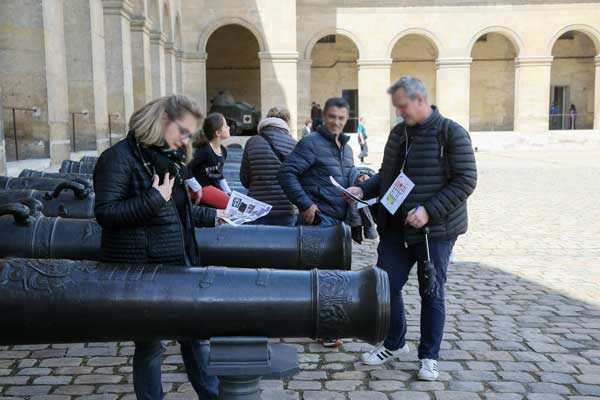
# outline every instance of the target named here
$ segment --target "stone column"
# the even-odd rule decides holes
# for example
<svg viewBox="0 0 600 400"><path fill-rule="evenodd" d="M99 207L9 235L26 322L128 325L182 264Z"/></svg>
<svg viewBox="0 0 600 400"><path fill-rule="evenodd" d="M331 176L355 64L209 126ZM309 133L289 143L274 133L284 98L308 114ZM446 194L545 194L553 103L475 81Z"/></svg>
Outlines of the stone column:
<svg viewBox="0 0 600 400"><path fill-rule="evenodd" d="M176 88L175 93L179 94L183 93L183 58L184 52L180 50L175 51L176 73Z"/></svg>
<svg viewBox="0 0 600 400"><path fill-rule="evenodd" d="M311 118L310 114L312 101L311 96L311 71L312 59L299 59L297 69L298 78L297 82L298 90L298 118L297 129L299 133L303 127L306 120Z"/></svg>
<svg viewBox="0 0 600 400"><path fill-rule="evenodd" d="M364 117L366 121L367 130L369 134L370 149L382 151L391 127L390 114L390 99L386 89L390 86L390 79L392 60L387 58L381 59L360 59L357 61L358 67L358 83L359 117Z"/></svg>
<svg viewBox="0 0 600 400"><path fill-rule="evenodd" d="M438 58L436 61L437 72L436 77L436 102L441 114L457 122L466 129L469 130L470 106L470 71L472 60L471 58Z"/></svg>
<svg viewBox="0 0 600 400"><path fill-rule="evenodd" d="M298 52L259 52L261 68L261 104L262 116L266 115L269 108L277 105L286 107L290 111L291 119L289 122L290 134L295 137L297 124L297 68Z"/></svg>
<svg viewBox="0 0 600 400"><path fill-rule="evenodd" d="M149 19L142 17L136 17L131 19L131 32L132 54L134 106L136 110L152 100L153 96L152 67L150 44L150 34L152 23Z"/></svg>
<svg viewBox="0 0 600 400"><path fill-rule="evenodd" d="M600 55L595 57L595 80L594 103L594 129L599 130L600 132Z"/></svg>
<svg viewBox="0 0 600 400"><path fill-rule="evenodd" d="M206 76L206 69L207 53L184 53L182 61L182 93L195 99L199 104L204 116L211 105L207 105Z"/></svg>
<svg viewBox="0 0 600 400"><path fill-rule="evenodd" d="M106 52L107 85L108 91L108 111L112 115L111 120L113 143L127 134L127 122L133 111L133 88L130 28L130 14L133 8L128 0L104 0L104 20ZM118 113L118 117L113 116Z"/></svg>
<svg viewBox="0 0 600 400"><path fill-rule="evenodd" d="M165 42L164 37L160 32L153 31L150 35L152 66L152 80L153 98L157 98L165 95L166 91L165 80L165 51L164 46Z"/></svg>
<svg viewBox="0 0 600 400"><path fill-rule="evenodd" d="M515 60L515 131L522 133L538 133L547 132L549 127L550 90L552 57L542 56L538 57L520 57Z"/></svg>
<svg viewBox="0 0 600 400"><path fill-rule="evenodd" d="M6 175L7 171L6 164L6 157L5 140L4 125L3 108L2 87L0 84L0 175Z"/></svg>
<svg viewBox="0 0 600 400"><path fill-rule="evenodd" d="M95 149L100 152L108 147L108 121L106 68L103 14L102 4L100 0L65 0L64 4L65 22L65 33L69 105L69 112L75 113L75 147L76 151ZM87 115L79 114L85 111ZM70 126L71 133L74 127Z"/></svg>
<svg viewBox="0 0 600 400"><path fill-rule="evenodd" d="M176 56L173 42L165 42L165 82L166 94L169 95L176 93L176 71L175 56Z"/></svg>
<svg viewBox="0 0 600 400"><path fill-rule="evenodd" d="M69 159L71 148L69 137L69 120L66 55L64 29L63 0L44 0L42 1L46 78L50 156L52 165L57 166L65 159Z"/></svg>

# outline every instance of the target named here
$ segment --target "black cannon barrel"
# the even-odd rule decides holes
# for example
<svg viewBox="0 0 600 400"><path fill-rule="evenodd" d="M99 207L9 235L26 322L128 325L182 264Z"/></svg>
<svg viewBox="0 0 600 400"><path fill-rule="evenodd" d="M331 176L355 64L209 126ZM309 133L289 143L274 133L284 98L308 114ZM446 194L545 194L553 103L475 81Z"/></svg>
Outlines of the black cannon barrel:
<svg viewBox="0 0 600 400"><path fill-rule="evenodd" d="M297 271L208 267L204 268L150 265L104 264L88 261L0 259L0 314L2 318L0 345L177 338L208 338L216 336L263 336L276 338L317 337L348 337L376 343L386 338L389 322L389 286L387 274L378 268L370 268L359 271Z"/></svg>
<svg viewBox="0 0 600 400"><path fill-rule="evenodd" d="M25 169L20 172L19 177L42 177L64 179L84 179L90 182L90 186L93 179L93 175L89 174L66 173L46 172L28 169Z"/></svg>
<svg viewBox="0 0 600 400"><path fill-rule="evenodd" d="M10 190L0 191L0 204L20 202L25 199L34 199L40 202L42 207L41 211L43 215L49 217L80 218L94 218L94 210L95 194L89 189L80 184L73 182L61 184L53 191L42 191L31 189Z"/></svg>
<svg viewBox="0 0 600 400"><path fill-rule="evenodd" d="M49 190L55 190L59 185L64 183L75 182L91 188L91 185L89 181L85 179L65 179L42 177L12 177L0 176L0 190L21 189L31 189L48 191Z"/></svg>
<svg viewBox="0 0 600 400"><path fill-rule="evenodd" d="M0 227L0 235L6 236L10 235L10 240L0 241L0 257L44 258L61 259L96 260L100 259L101 237L101 229L94 219L70 219L58 217L49 217L37 215L28 208L24 211L9 204L4 204L0 210Z"/></svg>
<svg viewBox="0 0 600 400"><path fill-rule="evenodd" d="M97 156L82 156L80 160L79 160L80 162L95 163L97 162L98 158Z"/></svg>
<svg viewBox="0 0 600 400"><path fill-rule="evenodd" d="M221 260L227 260L227 265L239 267L254 267L259 266L272 268L279 267L294 269L327 268L350 270L352 261L352 244L350 228L346 225L340 224L335 226L323 228L310 226L288 227L274 226L244 225L240 227L226 226L215 228L197 229L197 241L199 245L202 261L207 265L220 265Z"/></svg>
<svg viewBox="0 0 600 400"><path fill-rule="evenodd" d="M196 229L196 236L203 265L215 265L250 268L262 267L266 268L309 269L314 268L347 270L351 269L351 237L348 227L341 225L324 228L316 227L284 227L248 225L238 227L220 226L222 227ZM0 233L10 233L11 241L0 241L0 257L42 258L82 260L101 260L101 228L93 219L75 219L35 215L25 218L21 210L17 216L11 208L7 208L4 216L0 216Z"/></svg>
<svg viewBox="0 0 600 400"><path fill-rule="evenodd" d="M96 161L83 161L63 160L60 167L59 172L62 173L68 173L89 174L93 174L96 163Z"/></svg>

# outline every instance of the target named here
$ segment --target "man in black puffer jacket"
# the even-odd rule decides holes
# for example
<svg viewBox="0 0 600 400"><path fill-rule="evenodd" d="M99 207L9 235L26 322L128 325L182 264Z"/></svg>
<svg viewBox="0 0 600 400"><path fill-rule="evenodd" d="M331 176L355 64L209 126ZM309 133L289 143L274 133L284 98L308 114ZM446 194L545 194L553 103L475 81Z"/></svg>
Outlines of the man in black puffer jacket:
<svg viewBox="0 0 600 400"><path fill-rule="evenodd" d="M288 226L295 226L297 218L297 209L287 198L277 178L280 167L294 148L297 142L289 133L289 128L286 121L279 117L267 117L260 122L258 126L259 135L254 136L247 141L244 150L240 171L240 179L242 184L249 189L248 195L273 207L269 214L254 222L257 224Z"/></svg>
<svg viewBox="0 0 600 400"><path fill-rule="evenodd" d="M349 114L349 106L344 98L333 98L326 101L323 113L323 124L314 132L300 140L279 171L279 181L289 200L298 207L305 223L311 225L336 225L346 220L349 206L330 181L330 175L343 187L351 186L350 179L354 171L354 162L352 150L348 144L349 136L342 133Z"/></svg>
<svg viewBox="0 0 600 400"><path fill-rule="evenodd" d="M370 365L382 364L409 350L405 342L406 322L401 291L415 262L418 266L419 289L421 297L421 337L418 353L421 364L418 375L420 380L436 380L439 375L437 364L445 320L444 286L450 254L458 236L467 231L467 199L475 189L477 178L476 162L469 135L460 125L441 116L436 107L427 103L427 91L422 81L412 77L403 77L388 89L397 112L405 120L392 130L385 148L383 163L379 173L357 187L348 188L350 192L366 199L378 197L382 199L401 171L416 185L394 214L381 204L378 205L377 223L381 239L378 249L378 260L377 265L388 272L391 294L391 323L388 337L382 345L362 355L362 361ZM430 231L427 247L424 233L424 227Z"/></svg>

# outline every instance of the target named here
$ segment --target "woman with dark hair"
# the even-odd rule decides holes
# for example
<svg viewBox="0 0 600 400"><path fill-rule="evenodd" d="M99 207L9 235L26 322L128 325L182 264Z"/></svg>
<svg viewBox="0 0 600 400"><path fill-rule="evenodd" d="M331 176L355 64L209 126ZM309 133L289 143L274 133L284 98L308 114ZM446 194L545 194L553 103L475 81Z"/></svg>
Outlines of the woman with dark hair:
<svg viewBox="0 0 600 400"><path fill-rule="evenodd" d="M249 139L245 145L240 172L240 178L243 185L249 189L248 195L256 199L269 204L273 207L269 214L255 221L254 224L269 225L296 226L298 210L288 199L280 185L277 176L281 165L294 148L297 142L290 134L288 123L291 115L287 109L280 107L274 107L269 110L267 117L259 122L258 129L259 134Z"/></svg>
<svg viewBox="0 0 600 400"><path fill-rule="evenodd" d="M212 113L205 118L201 134L197 136L193 158L188 165L192 174L195 177L202 187L213 186L230 195L231 190L223 175L223 169L227 156L227 151L221 143L224 139L230 137L230 129L224 116L219 113Z"/></svg>
<svg viewBox="0 0 600 400"><path fill-rule="evenodd" d="M574 104L571 104L569 110L569 129L573 129L572 130L576 129L576 124L577 112L576 108Z"/></svg>
<svg viewBox="0 0 600 400"><path fill-rule="evenodd" d="M157 99L145 105L133 114L129 122L129 132L126 139L114 145L102 153L98 160L93 176L95 192L95 217L102 228L101 245L103 262L142 264L152 263L178 266L201 265L195 236L194 227L216 226L217 210L192 205L185 183L190 179L184 161L186 144L197 127L202 116L197 104L185 96L174 95ZM161 356L165 349L159 340L136 341L133 362L133 380L136 397L141 400L159 400L163 398L161 379ZM199 397L203 399L218 399L218 380L205 372L209 353L207 343L197 340L181 340L181 351L188 376Z"/></svg>

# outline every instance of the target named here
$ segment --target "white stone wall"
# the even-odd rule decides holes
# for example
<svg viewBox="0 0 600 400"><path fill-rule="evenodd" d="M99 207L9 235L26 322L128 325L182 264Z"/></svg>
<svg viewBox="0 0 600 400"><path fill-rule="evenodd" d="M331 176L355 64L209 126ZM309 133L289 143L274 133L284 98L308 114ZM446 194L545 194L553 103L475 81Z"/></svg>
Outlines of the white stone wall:
<svg viewBox="0 0 600 400"><path fill-rule="evenodd" d="M431 102L437 104L445 115L474 130L511 130L530 133L547 133L551 85L569 85L571 101L579 110L579 128L600 128L600 5L593 3L568 4L553 0L551 4L524 4L514 1L478 1L464 7L456 0L433 3L416 1L292 0L281 2L260 0L7 0L0 3L0 77L4 106L41 107L41 116L33 119L30 112L17 112L21 156L30 157L52 156L54 162L68 155L70 147L70 111L89 110L88 120L76 116L80 132L77 142L87 147L103 149L109 113L120 116L111 118L113 131L123 135L132 111L157 95L180 91L197 99L206 112L208 99L227 82L237 98L259 105L263 113L275 104L292 110L292 131L309 116L311 100L322 102L346 89L359 89L359 113L367 119L373 148L383 144L394 118L385 89L402 74L421 76L430 90ZM321 37L337 33L343 49L316 43ZM239 33L218 39L220 28L234 25ZM558 39L567 31L582 32L572 40ZM5 131L12 127L11 112L4 112ZM6 135L8 155L14 154L10 135ZM476 40L487 34L487 42ZM237 53L224 54L235 47Z"/></svg>

